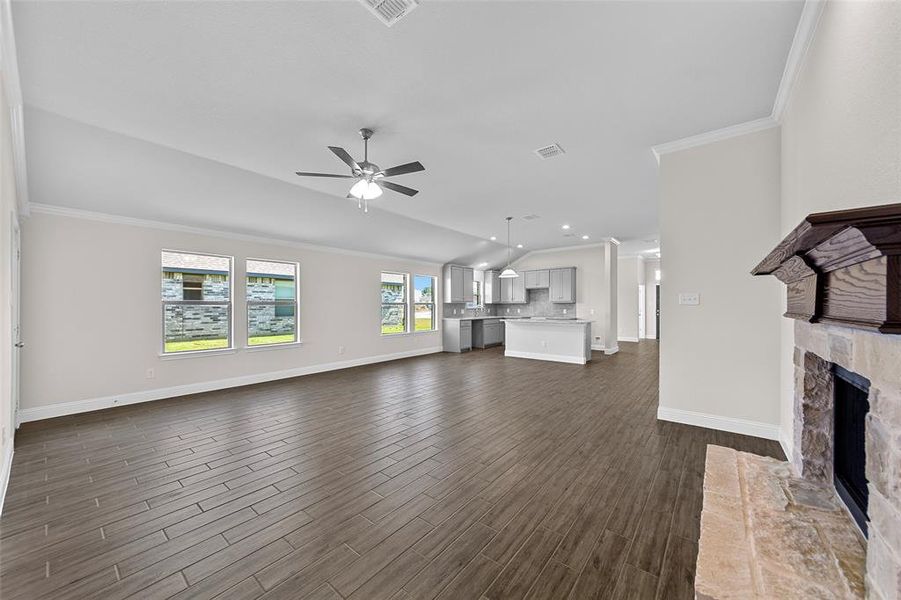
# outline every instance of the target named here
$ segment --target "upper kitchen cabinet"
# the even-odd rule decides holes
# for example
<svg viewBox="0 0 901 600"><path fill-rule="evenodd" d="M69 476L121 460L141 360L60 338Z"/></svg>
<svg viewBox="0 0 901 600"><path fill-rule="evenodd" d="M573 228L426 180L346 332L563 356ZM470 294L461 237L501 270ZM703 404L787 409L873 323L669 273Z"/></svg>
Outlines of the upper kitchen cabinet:
<svg viewBox="0 0 901 600"><path fill-rule="evenodd" d="M473 302L473 269L466 267L454 265L446 265L444 269L444 293L445 302L450 303Z"/></svg>
<svg viewBox="0 0 901 600"><path fill-rule="evenodd" d="M522 273L519 277L500 279L501 285L501 303L508 304L521 304L526 303L525 279Z"/></svg>
<svg viewBox="0 0 901 600"><path fill-rule="evenodd" d="M498 271L490 270L484 272L483 295L483 302L486 304L492 304L501 303L501 290L502 286Z"/></svg>
<svg viewBox="0 0 901 600"><path fill-rule="evenodd" d="M525 271L523 275L524 277L524 285L525 289L547 289L550 284L550 271L546 269L542 270Z"/></svg>
<svg viewBox="0 0 901 600"><path fill-rule="evenodd" d="M550 270L549 293L549 298L552 303L574 303L576 300L576 270L573 266L568 268L559 268Z"/></svg>

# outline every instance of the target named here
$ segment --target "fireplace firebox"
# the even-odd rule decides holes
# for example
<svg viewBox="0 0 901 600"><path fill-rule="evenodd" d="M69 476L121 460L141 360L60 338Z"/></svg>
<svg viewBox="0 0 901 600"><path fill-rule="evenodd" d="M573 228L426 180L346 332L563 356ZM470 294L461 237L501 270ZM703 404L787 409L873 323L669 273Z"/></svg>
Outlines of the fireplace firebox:
<svg viewBox="0 0 901 600"><path fill-rule="evenodd" d="M865 536L867 535L868 510L868 491L866 475L866 417L869 410L868 400L870 384L868 380L837 365L833 365L834 415L834 436L833 471L836 490Z"/></svg>

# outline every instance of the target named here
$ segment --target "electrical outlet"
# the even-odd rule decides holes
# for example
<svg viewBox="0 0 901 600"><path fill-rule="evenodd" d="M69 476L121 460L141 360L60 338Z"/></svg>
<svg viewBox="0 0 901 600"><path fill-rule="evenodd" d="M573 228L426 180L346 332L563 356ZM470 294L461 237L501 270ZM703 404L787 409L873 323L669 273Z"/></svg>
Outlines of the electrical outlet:
<svg viewBox="0 0 901 600"><path fill-rule="evenodd" d="M563 314L567 314L568 311L569 310L564 308L563 310Z"/></svg>
<svg viewBox="0 0 901 600"><path fill-rule="evenodd" d="M146 371L146 375L145 375L147 379L154 379L155 377L155 370L152 368L148 368Z"/></svg>
<svg viewBox="0 0 901 600"><path fill-rule="evenodd" d="M344 354L345 350L345 346L341 345L339 345L338 348L338 354Z"/></svg>
<svg viewBox="0 0 901 600"><path fill-rule="evenodd" d="M687 293L680 293L678 299L680 305L687 305L694 306L700 304L700 294L696 292L689 292Z"/></svg>
<svg viewBox="0 0 901 600"><path fill-rule="evenodd" d="M541 343L542 348L547 348L547 342L546 340L542 340Z"/></svg>
<svg viewBox="0 0 901 600"><path fill-rule="evenodd" d="M516 310L517 314L521 313L521 309L517 308Z"/></svg>
<svg viewBox="0 0 901 600"><path fill-rule="evenodd" d="M590 309L590 315L594 315L595 313L595 309L591 308L593 309Z"/></svg>

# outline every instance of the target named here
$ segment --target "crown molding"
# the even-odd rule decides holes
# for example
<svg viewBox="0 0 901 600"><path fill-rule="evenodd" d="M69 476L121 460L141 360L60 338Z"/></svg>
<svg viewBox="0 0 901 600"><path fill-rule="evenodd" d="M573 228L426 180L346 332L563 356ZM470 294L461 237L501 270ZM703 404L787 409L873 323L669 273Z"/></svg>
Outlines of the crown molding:
<svg viewBox="0 0 901 600"><path fill-rule="evenodd" d="M788 104L803 63L815 34L819 20L825 6L825 0L806 0L799 21L787 59L775 100L771 116L777 123L781 123L784 112Z"/></svg>
<svg viewBox="0 0 901 600"><path fill-rule="evenodd" d="M657 145L651 148L657 162L658 166L662 155L725 140L735 137L765 130L779 125L771 115L763 118L738 124L669 142Z"/></svg>
<svg viewBox="0 0 901 600"><path fill-rule="evenodd" d="M152 229L228 239L239 241L281 246L314 251L353 256L404 261L435 268L441 267L442 263L405 256L383 254L277 238L183 225L166 222L136 218L39 203L31 203L31 214L39 214Z"/></svg>
<svg viewBox="0 0 901 600"><path fill-rule="evenodd" d="M806 0L804 4L788 55L771 114L763 118L676 140L653 146L651 150L659 167L661 155L700 146L719 141L764 130L780 125L805 58L815 34L819 20L825 6L825 0Z"/></svg>
<svg viewBox="0 0 901 600"><path fill-rule="evenodd" d="M0 69L3 79L3 87L9 113L10 131L15 183L19 215L28 216L30 207L29 202L23 117L23 102L19 74L10 0L0 0Z"/></svg>

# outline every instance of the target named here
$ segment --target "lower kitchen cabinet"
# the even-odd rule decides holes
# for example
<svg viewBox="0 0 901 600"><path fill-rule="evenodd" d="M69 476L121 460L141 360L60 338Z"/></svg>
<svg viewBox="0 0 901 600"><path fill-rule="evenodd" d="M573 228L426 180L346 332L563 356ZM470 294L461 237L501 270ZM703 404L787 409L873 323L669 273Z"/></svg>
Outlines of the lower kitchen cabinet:
<svg viewBox="0 0 901 600"><path fill-rule="evenodd" d="M473 321L456 319L444 319L442 333L443 350L447 352L463 352L471 350L472 346L472 325Z"/></svg>
<svg viewBox="0 0 901 600"><path fill-rule="evenodd" d="M503 344L504 340L504 323L498 319L482 319L473 321L472 332L472 347L483 348Z"/></svg>

